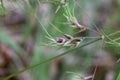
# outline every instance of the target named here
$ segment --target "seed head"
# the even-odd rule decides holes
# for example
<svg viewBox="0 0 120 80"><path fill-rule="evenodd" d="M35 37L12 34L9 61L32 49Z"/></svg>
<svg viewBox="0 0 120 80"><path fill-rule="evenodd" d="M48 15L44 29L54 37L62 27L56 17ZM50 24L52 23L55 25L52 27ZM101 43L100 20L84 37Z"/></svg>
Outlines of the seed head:
<svg viewBox="0 0 120 80"><path fill-rule="evenodd" d="M67 34L64 34L65 38L69 40L73 39L73 37Z"/></svg>
<svg viewBox="0 0 120 80"><path fill-rule="evenodd" d="M58 43L64 43L65 41L65 39L63 38L59 38L55 41Z"/></svg>

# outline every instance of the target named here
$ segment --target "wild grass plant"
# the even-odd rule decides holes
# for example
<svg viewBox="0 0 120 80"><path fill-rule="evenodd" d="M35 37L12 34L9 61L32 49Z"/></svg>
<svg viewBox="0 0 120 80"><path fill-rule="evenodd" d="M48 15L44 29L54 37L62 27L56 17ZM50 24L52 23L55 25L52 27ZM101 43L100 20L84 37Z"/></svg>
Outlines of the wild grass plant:
<svg viewBox="0 0 120 80"><path fill-rule="evenodd" d="M101 29L98 27L97 27L95 23L93 25L95 29L92 28L81 24L82 22L79 21L78 17L76 17L77 10L76 9L81 7L76 6L77 2L80 2L76 0L53 0L55 1L47 0L43 1L39 0L31 1L33 0L25 0L24 2L27 7L28 11L22 10L26 13L27 13L30 20L27 21L25 25L22 25L27 28L23 28L23 34L22 34L25 41L26 43L29 39L29 35L30 37L32 35L33 25L34 27L36 23L37 25L36 29L37 28L35 37L36 37L35 45L35 49L33 53L34 53L31 59L30 65L21 70L15 72L3 78L2 80L9 80L9 79L25 72L26 71L31 70L31 74L33 72L32 76L34 80L38 79L39 80L49 80L49 75L47 70L48 70L49 63L68 54L71 54L76 51L86 46L89 46L94 43L102 41L101 43L103 42L109 46L115 46L120 47L119 36L116 37L116 35L119 35L120 31L111 32L108 34L107 35L106 30ZM27 58L27 52L17 43L13 40L5 33L1 31L0 34L0 41L9 46L16 51L16 54L18 54ZM41 16L37 15L39 11L37 11L40 5L42 5L43 4L47 4L53 7L53 9L50 9L54 12L49 12L49 16L44 15L45 13ZM57 53L57 54L50 57L46 56L44 50L46 47L47 46L52 47L57 50L64 49L64 52ZM89 76L86 77L79 75L79 78L80 76L79 80L87 80L90 78L93 80L96 72L96 69L93 74ZM1 10L5 10L4 3L4 2L5 1L1 0ZM76 36L83 33L86 32L90 35L82 36ZM51 20L52 21L47 21L45 18L49 19L50 14L53 18L49 20ZM117 73L118 75L115 80L119 80L119 73ZM79 74L77 74L73 72L69 72L68 73L77 75ZM87 5L87 0L83 1L83 5L85 2ZM116 61L118 65L120 60L119 59ZM93 33L98 35L95 36L92 36ZM22 1L20 0L17 1L20 2L22 5ZM2 12L5 14L7 14L3 12L5 11Z"/></svg>

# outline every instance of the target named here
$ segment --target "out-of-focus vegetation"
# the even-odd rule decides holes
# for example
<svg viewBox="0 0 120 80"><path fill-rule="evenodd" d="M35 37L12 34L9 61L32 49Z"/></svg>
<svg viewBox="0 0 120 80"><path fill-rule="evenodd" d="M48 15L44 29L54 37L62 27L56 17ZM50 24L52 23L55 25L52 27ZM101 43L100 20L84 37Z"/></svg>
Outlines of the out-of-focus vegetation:
<svg viewBox="0 0 120 80"><path fill-rule="evenodd" d="M0 80L120 80L120 40L120 10L120 0L0 0Z"/></svg>

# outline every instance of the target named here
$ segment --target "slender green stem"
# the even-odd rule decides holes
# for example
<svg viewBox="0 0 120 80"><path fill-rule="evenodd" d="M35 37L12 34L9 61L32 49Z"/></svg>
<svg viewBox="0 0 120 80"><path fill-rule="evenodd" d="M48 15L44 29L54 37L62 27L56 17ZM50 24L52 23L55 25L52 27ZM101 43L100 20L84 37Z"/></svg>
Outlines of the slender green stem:
<svg viewBox="0 0 120 80"><path fill-rule="evenodd" d="M109 41L110 39L110 42L115 44L118 45L118 43L113 40L102 31L102 33Z"/></svg>
<svg viewBox="0 0 120 80"><path fill-rule="evenodd" d="M85 77L77 73L73 72L67 71L67 73L77 75L80 79L85 80L84 78Z"/></svg>
<svg viewBox="0 0 120 80"><path fill-rule="evenodd" d="M49 24L59 32L63 34L65 33L63 32L54 25L54 24L51 23Z"/></svg>
<svg viewBox="0 0 120 80"><path fill-rule="evenodd" d="M24 69L14 73L2 79L3 80L7 80L15 76L17 76L17 75L26 71L34 68L46 63L51 61L55 59L63 56L67 54L73 52L71 51L75 51L75 50L83 47L98 41L102 39L101 38L97 38L97 39L91 41L83 44L78 47L72 48L73 49L68 49L68 50L56 56L50 58L42 61L39 63L28 67Z"/></svg>
<svg viewBox="0 0 120 80"><path fill-rule="evenodd" d="M116 31L116 32L110 34L109 36L112 36L120 33L120 31Z"/></svg>
<svg viewBox="0 0 120 80"><path fill-rule="evenodd" d="M54 39L48 32L46 29L41 23L37 16L35 15L36 18L43 29L48 36L49 37L52 39Z"/></svg>

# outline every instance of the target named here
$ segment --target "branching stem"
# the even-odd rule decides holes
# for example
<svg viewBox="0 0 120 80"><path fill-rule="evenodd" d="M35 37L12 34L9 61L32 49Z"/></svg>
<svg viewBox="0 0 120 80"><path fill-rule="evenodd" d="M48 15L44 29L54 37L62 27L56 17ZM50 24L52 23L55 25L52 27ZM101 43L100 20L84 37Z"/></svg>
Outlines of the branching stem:
<svg viewBox="0 0 120 80"><path fill-rule="evenodd" d="M2 79L3 80L7 80L22 73L26 71L37 67L41 65L49 62L63 56L72 52L76 50L77 49L79 49L85 46L89 45L98 41L102 39L101 38L97 38L97 39L90 41L79 46L74 48L69 49L66 51L56 56L50 58L42 61L37 64L30 66L24 69L14 73Z"/></svg>

